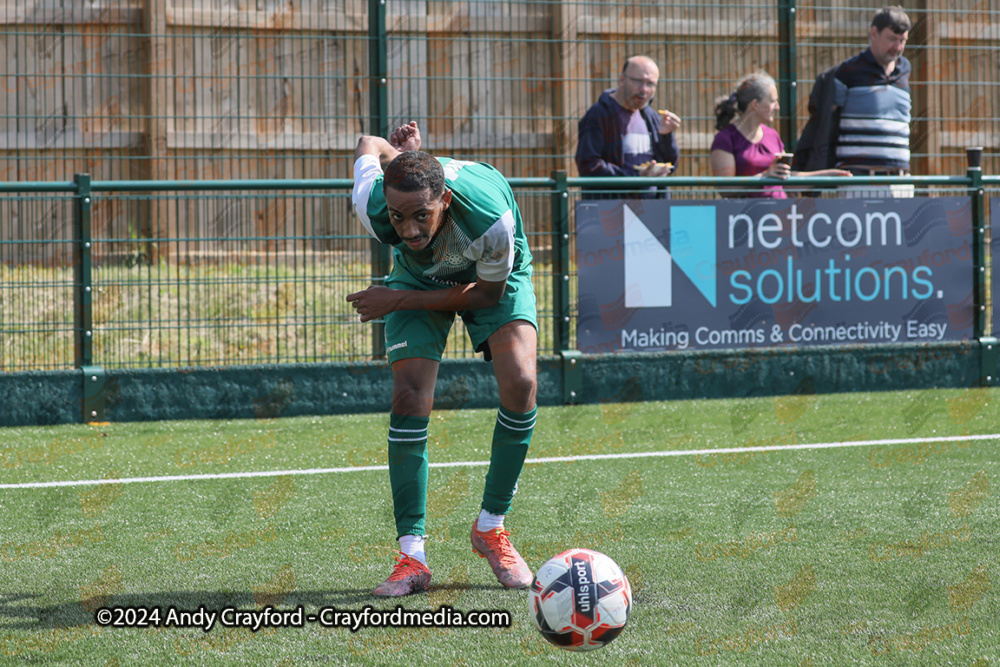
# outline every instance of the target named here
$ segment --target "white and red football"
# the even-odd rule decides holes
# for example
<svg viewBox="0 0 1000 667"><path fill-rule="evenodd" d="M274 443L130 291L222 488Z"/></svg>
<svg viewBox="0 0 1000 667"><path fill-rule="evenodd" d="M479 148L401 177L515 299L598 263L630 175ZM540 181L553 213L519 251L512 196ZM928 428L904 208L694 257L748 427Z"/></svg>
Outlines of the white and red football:
<svg viewBox="0 0 1000 667"><path fill-rule="evenodd" d="M627 623L631 609L632 596L629 582L621 568L609 557L593 550L578 548L565 551L548 560L536 573L528 598L530 615L534 625L549 642L561 648L574 651L587 651L605 646L620 634Z"/></svg>

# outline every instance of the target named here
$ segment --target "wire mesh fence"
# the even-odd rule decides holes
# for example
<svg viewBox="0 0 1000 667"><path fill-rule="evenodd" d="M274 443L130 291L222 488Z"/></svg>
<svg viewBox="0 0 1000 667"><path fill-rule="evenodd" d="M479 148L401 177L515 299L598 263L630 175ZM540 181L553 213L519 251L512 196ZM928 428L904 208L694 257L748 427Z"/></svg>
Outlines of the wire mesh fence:
<svg viewBox="0 0 1000 667"><path fill-rule="evenodd" d="M335 216L323 213L332 207L346 206L346 193L314 194L213 192L150 196L135 195L98 198L108 207L135 212L159 208L175 208L176 229L150 235L130 216L94 235L94 352L106 366L161 366L346 360L360 355L362 331L346 326L347 312L342 303L345 291L369 278L367 245L363 239L332 233L324 224Z"/></svg>
<svg viewBox="0 0 1000 667"><path fill-rule="evenodd" d="M374 268L371 239L364 234L337 234L332 218L350 218L349 181L329 181L323 190L296 190L296 182L279 183L280 190L254 190L252 183L202 191L188 183L184 192L93 192L85 243L78 223L79 194L16 194L0 199L3 226L0 296L3 371L58 370L93 364L108 368L204 367L225 365L360 361L378 357L379 329L358 322L345 296L384 279ZM579 188L580 178L561 190L556 179L524 180L515 190L534 258L534 286L538 306L539 352L552 355L576 347L577 295L575 205L590 194ZM689 202L733 197L733 184L709 179L669 179L671 198ZM969 195L967 179L957 176L914 186L918 197ZM450 334L445 358L467 358L475 355L459 319ZM149 223L157 209L171 209L175 226L152 233ZM992 285L987 279L981 300L987 314L983 333L992 332ZM992 177L981 199L987 221L989 199L1000 194ZM556 226L557 207L566 210L565 234ZM809 193L836 197L835 188L817 191L814 185ZM85 245L87 274L79 272ZM80 349L85 340L89 351L83 360ZM787 188L793 198L797 190L794 180ZM986 273L988 260L975 268ZM89 314L81 320L85 302Z"/></svg>
<svg viewBox="0 0 1000 667"><path fill-rule="evenodd" d="M0 199L0 323L2 353L0 370L43 370L72 368L74 364L74 245L72 200L69 196L32 194L11 194Z"/></svg>
<svg viewBox="0 0 1000 667"><path fill-rule="evenodd" d="M750 71L766 70L778 80L782 99L778 130L791 148L806 120L809 91L818 72L864 49L873 7L858 0L687 3L514 0L425 1L259 0L247 6L227 0L108 0L95 4L62 0L0 0L0 182L64 182L86 172L96 181L215 181L350 178L356 137L416 119L423 131L425 149L436 154L492 162L511 179L545 178L560 170L576 177L577 122L602 92L618 85L622 64L632 54L650 55L661 70L653 105L680 115L678 176L707 177L709 148L715 133L714 103ZM373 334L350 321L342 296L379 279L369 239L360 236L345 188L323 192L269 192L100 193L92 210L94 351L107 366L139 367L353 360L371 355ZM966 146L984 146L984 173L1000 169L1000 126L993 110L1000 73L1000 0L966 3L930 0L907 10L914 24L905 53L913 65L912 172L964 175ZM73 366L75 260L70 196L17 193L0 202L3 356L4 370L67 368ZM550 185L516 188L534 254L542 350L552 350L564 312L556 295L571 272L559 273ZM672 198L718 198L714 187L672 186ZM448 355L472 355L459 324L449 343ZM918 196L954 192L942 186L917 187ZM809 194L837 197L831 189Z"/></svg>
<svg viewBox="0 0 1000 667"><path fill-rule="evenodd" d="M373 271L371 240L359 227L354 234L337 234L330 222L352 216L349 186L341 181L339 190L316 192L213 191L158 193L94 193L90 219L90 275L85 284L77 274L80 237L74 226L73 198L63 195L13 195L0 200L0 214L5 222L0 243L0 330L3 342L0 370L64 370L78 363L76 310L85 289L92 306L92 362L108 368L149 368L253 364L357 361L374 357L372 326L359 323L345 296L384 279ZM538 189L518 189L517 198L530 228L541 345L552 351L552 242L548 228L552 192ZM448 342L445 357L469 357L475 354L458 320ZM166 208L175 225L155 231L148 222Z"/></svg>

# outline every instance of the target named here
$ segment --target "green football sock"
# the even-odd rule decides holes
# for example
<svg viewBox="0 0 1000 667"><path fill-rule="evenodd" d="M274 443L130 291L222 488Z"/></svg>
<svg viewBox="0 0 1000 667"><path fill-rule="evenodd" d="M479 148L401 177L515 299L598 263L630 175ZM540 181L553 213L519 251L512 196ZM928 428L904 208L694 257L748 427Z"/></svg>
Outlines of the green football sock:
<svg viewBox="0 0 1000 667"><path fill-rule="evenodd" d="M492 443L490 465L487 473L482 505L482 509L493 514L506 514L510 507L531 439L536 419L537 407L523 414L510 411L500 406L498 413Z"/></svg>
<svg viewBox="0 0 1000 667"><path fill-rule="evenodd" d="M428 476L427 439L428 417L403 416L391 413L388 440L388 462L390 482L393 498L394 514L398 537L405 535L424 535Z"/></svg>

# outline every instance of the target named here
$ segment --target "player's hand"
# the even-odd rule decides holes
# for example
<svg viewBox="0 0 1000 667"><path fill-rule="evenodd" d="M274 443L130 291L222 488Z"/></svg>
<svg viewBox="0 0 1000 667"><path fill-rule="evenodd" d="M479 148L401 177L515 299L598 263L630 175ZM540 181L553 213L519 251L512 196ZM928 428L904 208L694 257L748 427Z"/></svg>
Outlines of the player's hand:
<svg viewBox="0 0 1000 667"><path fill-rule="evenodd" d="M390 145L401 152L419 150L421 145L421 138L419 130L415 121L411 121L409 124L401 126L391 133L389 139Z"/></svg>
<svg viewBox="0 0 1000 667"><path fill-rule="evenodd" d="M360 316L360 322L366 322L383 317L389 313L398 310L399 291L382 286L372 285L363 291L347 295L346 300L351 303L355 310Z"/></svg>
<svg viewBox="0 0 1000 667"><path fill-rule="evenodd" d="M658 130L660 134L669 134L679 128L682 122L680 117L674 113L668 110L659 110L658 112L660 119L659 127Z"/></svg>

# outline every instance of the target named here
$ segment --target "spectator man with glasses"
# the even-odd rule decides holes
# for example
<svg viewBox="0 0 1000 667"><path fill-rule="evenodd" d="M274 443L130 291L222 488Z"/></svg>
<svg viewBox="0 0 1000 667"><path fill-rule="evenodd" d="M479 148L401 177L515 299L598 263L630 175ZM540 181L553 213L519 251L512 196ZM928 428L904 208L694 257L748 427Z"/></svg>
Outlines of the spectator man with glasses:
<svg viewBox="0 0 1000 667"><path fill-rule="evenodd" d="M579 122L579 138L576 156L576 163L581 176L665 176L674 172L679 158L679 151L674 132L681 125L681 118L666 109L658 111L649 105L656 92L660 72L655 62L646 56L633 56L626 61L620 74L617 88L606 90ZM604 198L657 197L656 187L644 190L605 187L587 189L586 198Z"/></svg>

